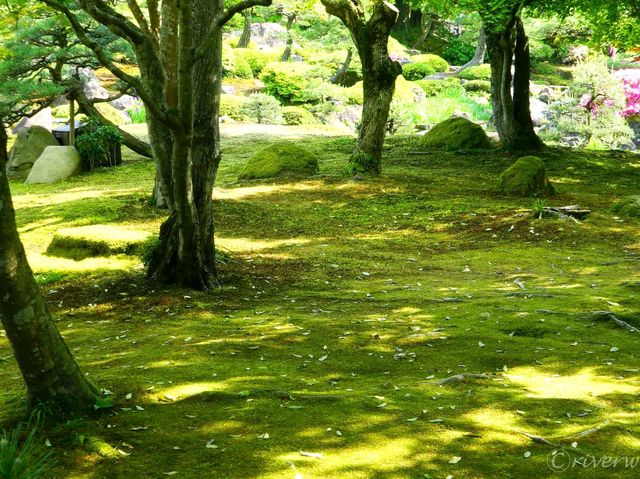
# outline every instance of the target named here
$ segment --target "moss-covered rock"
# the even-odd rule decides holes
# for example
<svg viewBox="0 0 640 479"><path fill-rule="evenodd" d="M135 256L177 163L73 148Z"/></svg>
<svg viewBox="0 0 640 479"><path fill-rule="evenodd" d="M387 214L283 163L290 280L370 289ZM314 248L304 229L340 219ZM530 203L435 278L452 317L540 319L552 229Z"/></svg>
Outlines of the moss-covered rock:
<svg viewBox="0 0 640 479"><path fill-rule="evenodd" d="M520 159L514 164L502 173L498 179L496 188L499 193L506 195L526 197L543 196L549 196L554 194L554 188L547 177L545 165L538 157L532 156L527 156Z"/></svg>
<svg viewBox="0 0 640 479"><path fill-rule="evenodd" d="M292 143L286 142L279 142L268 147L257 153L249 159L245 167L239 175L239 179L254 179L269 178L291 176L308 176L318 173L318 159L314 154L303 148Z"/></svg>
<svg viewBox="0 0 640 479"><path fill-rule="evenodd" d="M436 125L423 136L421 140L422 146L428 148L447 150L458 150L487 149L491 148L490 140L481 126L464 118L458 117L452 117Z"/></svg>
<svg viewBox="0 0 640 479"><path fill-rule="evenodd" d="M619 201L615 203L612 207L612 211L618 215L627 217L632 218L640 219L640 196L630 196Z"/></svg>
<svg viewBox="0 0 640 479"><path fill-rule="evenodd" d="M8 177L15 179L23 179L27 177L37 159L41 156L46 147L51 146L58 146L59 144L50 131L41 126L35 125L19 132L10 153L6 168Z"/></svg>
<svg viewBox="0 0 640 479"><path fill-rule="evenodd" d="M140 254L147 239L152 235L148 232L107 225L92 225L88 226L60 229L55 233L50 244L47 249L47 255L63 257L79 260L87 257L106 256L121 254L133 255Z"/></svg>

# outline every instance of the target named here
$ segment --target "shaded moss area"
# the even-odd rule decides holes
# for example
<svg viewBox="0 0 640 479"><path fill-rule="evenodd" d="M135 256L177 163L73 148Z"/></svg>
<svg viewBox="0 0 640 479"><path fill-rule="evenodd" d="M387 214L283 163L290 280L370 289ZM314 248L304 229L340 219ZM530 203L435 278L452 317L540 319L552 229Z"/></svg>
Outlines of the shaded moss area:
<svg viewBox="0 0 640 479"><path fill-rule="evenodd" d="M593 212L583 223L531 217L531 199L494 195L495 179L518 158L496 150L467 152L424 151L418 138L391 136L386 145L382 176L356 181L344 172L355 139L312 136L317 127L294 140L319 157L320 177L236 182L248 158L284 135L301 134L293 128L238 134L238 126L223 125L223 155L215 197L218 226L216 243L231 259L220 267L221 289L205 293L147 285L138 262L112 265L57 259L42 255L56 230L95 223L155 232L165 216L142 201L153 187L154 165L128 154L122 167L87 174L52 187L12 184L22 236L55 318L72 352L96 384L112 392L116 408L100 417L64 424L46 433L59 464L47 477L53 479L134 479L152 477L277 479L300 477L310 479L508 478L627 479L629 469L576 468L561 474L550 471L546 458L555 448L528 439L524 431L562 446L573 456L637 456L640 429L638 336L591 312L607 310L638 328L640 241L639 224L611 213L612 202L638 193L640 161L635 154L548 149L540 156L557 191L549 206L579 204ZM24 390L7 341L0 336L0 423L10 426L24 408ZM486 374L441 384L437 381L463 373ZM77 436L98 438L116 451L88 444Z"/></svg>
<svg viewBox="0 0 640 479"><path fill-rule="evenodd" d="M259 179L292 176L310 176L318 173L318 159L314 154L302 147L290 142L279 142L268 147L257 153L249 159L246 165L239 175L239 179L245 180L250 179Z"/></svg>
<svg viewBox="0 0 640 479"><path fill-rule="evenodd" d="M616 213L626 217L640 219L640 196L630 196L619 201L614 204L611 210Z"/></svg>
<svg viewBox="0 0 640 479"><path fill-rule="evenodd" d="M486 149L491 148L491 142L481 126L464 118L454 116L436 125L423 136L421 141L421 145L426 148L446 150L463 150Z"/></svg>
<svg viewBox="0 0 640 479"><path fill-rule="evenodd" d="M544 196L549 196L553 195L555 191L547 176L545 165L540 158L533 156L528 156L519 159L499 176L496 188L499 194L527 197Z"/></svg>
<svg viewBox="0 0 640 479"><path fill-rule="evenodd" d="M129 229L111 225L91 225L79 227L61 229L55 233L47 250L47 254L74 259L82 259L88 257L118 255L116 254L136 255L141 253L145 241L151 236L148 232Z"/></svg>

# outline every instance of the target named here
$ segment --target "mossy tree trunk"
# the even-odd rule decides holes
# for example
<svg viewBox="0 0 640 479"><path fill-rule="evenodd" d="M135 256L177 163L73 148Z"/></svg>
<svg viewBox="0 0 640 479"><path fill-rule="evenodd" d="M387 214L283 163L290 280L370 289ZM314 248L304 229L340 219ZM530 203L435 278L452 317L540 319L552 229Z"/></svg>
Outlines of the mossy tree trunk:
<svg viewBox="0 0 640 479"><path fill-rule="evenodd" d="M153 253L147 272L151 280L198 289L210 289L218 284L213 240L214 222L212 191L220 159L218 118L222 70L222 28L236 14L257 5L269 6L272 0L243 0L225 9L223 0L169 0L147 3L148 15L143 15L135 2L127 2L132 11L132 18L122 14L105 2L94 0L79 0L77 5L95 20L129 42L135 52L140 70L140 79L123 72L88 35L76 14L62 0L41 0L46 4L64 13L82 42L93 50L100 62L121 80L135 89L145 105L150 141L157 172L156 186L167 206L169 216L160 229L160 243Z"/></svg>
<svg viewBox="0 0 640 479"><path fill-rule="evenodd" d="M0 129L0 286L0 319L8 337L27 388L29 407L43 405L55 413L70 415L90 412L99 394L80 369L56 328L27 261L24 249L18 235L14 211L5 169L7 158L7 136L3 123Z"/></svg>
<svg viewBox="0 0 640 479"><path fill-rule="evenodd" d="M237 48L246 48L250 45L252 30L252 9L248 9L243 12L243 30L239 40L237 44Z"/></svg>
<svg viewBox="0 0 640 479"><path fill-rule="evenodd" d="M350 170L355 173L364 173L377 174L381 173L382 152L387 122L397 76L403 71L400 64L389 57L388 44L390 32L398 17L398 11L395 6L383 0L377 0L373 3L370 17L366 20L364 6L360 1L338 0L321 0L328 13L339 18L350 32L362 64L363 86L363 110L357 142L350 160Z"/></svg>
<svg viewBox="0 0 640 479"><path fill-rule="evenodd" d="M281 62L285 62L289 61L292 53L293 41L292 28L298 14L299 13L295 11L291 13L285 13L284 15L287 19L286 28L287 36L285 49L280 59Z"/></svg>
<svg viewBox="0 0 640 479"><path fill-rule="evenodd" d="M514 10L510 14L505 24L500 27L485 25L487 44L491 68L491 96L493 107L495 125L504 149L512 151L538 151L544 148L544 144L535 133L530 111L530 56L528 40L518 10Z"/></svg>

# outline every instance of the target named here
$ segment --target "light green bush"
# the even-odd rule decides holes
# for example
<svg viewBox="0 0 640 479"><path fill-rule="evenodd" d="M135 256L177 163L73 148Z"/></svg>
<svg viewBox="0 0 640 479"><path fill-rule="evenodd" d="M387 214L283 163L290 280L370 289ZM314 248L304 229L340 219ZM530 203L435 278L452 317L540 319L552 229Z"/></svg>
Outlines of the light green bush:
<svg viewBox="0 0 640 479"><path fill-rule="evenodd" d="M238 48L233 51L236 57L242 59L249 65L254 77L259 77L262 71L267 64L277 61L279 56L277 52L264 51L250 48Z"/></svg>
<svg viewBox="0 0 640 479"><path fill-rule="evenodd" d="M318 88L322 83L322 79L330 77L330 71L323 67L315 66L300 62L275 62L267 65L263 70L261 76L261 80L265 83L266 91L273 96L285 103L303 103L319 101L323 96L318 92Z"/></svg>
<svg viewBox="0 0 640 479"><path fill-rule="evenodd" d="M281 124L283 120L280 103L273 96L261 93L254 93L249 96L246 101L241 107L241 113L250 120L260 124Z"/></svg>
<svg viewBox="0 0 640 479"><path fill-rule="evenodd" d="M491 82L487 80L471 80L466 82L463 86L465 90L469 92L473 92L490 93L491 89Z"/></svg>
<svg viewBox="0 0 640 479"><path fill-rule="evenodd" d="M243 106L248 102L248 98L246 97L224 94L222 94L220 104L220 116L227 116L237 121L246 121L247 117L243 112Z"/></svg>
<svg viewBox="0 0 640 479"><path fill-rule="evenodd" d="M458 75L460 79L469 80L491 80L491 68L489 64L483 64L477 66L468 68L464 70Z"/></svg>
<svg viewBox="0 0 640 479"><path fill-rule="evenodd" d="M441 80L420 80L413 82L417 85L421 87L427 97L431 97L435 96L439 94L444 90L451 89L457 89L462 90L461 82L460 79L453 77L449 77Z"/></svg>
<svg viewBox="0 0 640 479"><path fill-rule="evenodd" d="M284 120L287 125L303 125L314 124L318 123L314 116L305 108L300 106L288 106L283 108L282 109L282 116Z"/></svg>

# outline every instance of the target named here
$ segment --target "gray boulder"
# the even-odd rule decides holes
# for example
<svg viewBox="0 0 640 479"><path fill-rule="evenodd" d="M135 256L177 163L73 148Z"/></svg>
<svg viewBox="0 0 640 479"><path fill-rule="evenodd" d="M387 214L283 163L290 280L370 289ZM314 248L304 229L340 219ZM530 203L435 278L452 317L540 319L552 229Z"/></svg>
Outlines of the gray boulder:
<svg viewBox="0 0 640 479"><path fill-rule="evenodd" d="M531 96L530 100L530 104L531 118L533 122L534 126L540 127L548 122L551 114L548 104L537 98Z"/></svg>
<svg viewBox="0 0 640 479"><path fill-rule="evenodd" d="M141 104L139 100L134 97L130 95L123 95L123 96L114 100L110 102L110 105L119 110L125 111L138 106Z"/></svg>
<svg viewBox="0 0 640 479"><path fill-rule="evenodd" d="M70 146L48 146L34 164L25 183L29 184L44 183L48 184L74 176L80 173L81 169L81 159L79 154L75 148Z"/></svg>
<svg viewBox="0 0 640 479"><path fill-rule="evenodd" d="M287 35L286 28L282 25L278 23L256 23L252 24L252 32L251 41L260 48L284 48L286 45L286 39Z"/></svg>
<svg viewBox="0 0 640 479"><path fill-rule="evenodd" d="M90 68L78 68L78 74L84 85L84 92L89 99L105 99L109 97L109 93L100 83L94 71Z"/></svg>
<svg viewBox="0 0 640 479"><path fill-rule="evenodd" d="M60 145L50 131L43 127L35 125L20 131L10 152L6 169L8 177L14 179L25 179L28 175L33 165L47 147Z"/></svg>
<svg viewBox="0 0 640 479"><path fill-rule="evenodd" d="M51 130L53 126L53 120L51 108L45 108L32 117L25 117L20 120L17 125L13 128L12 133L17 134L21 131L29 128L33 126L40 126L49 130Z"/></svg>

